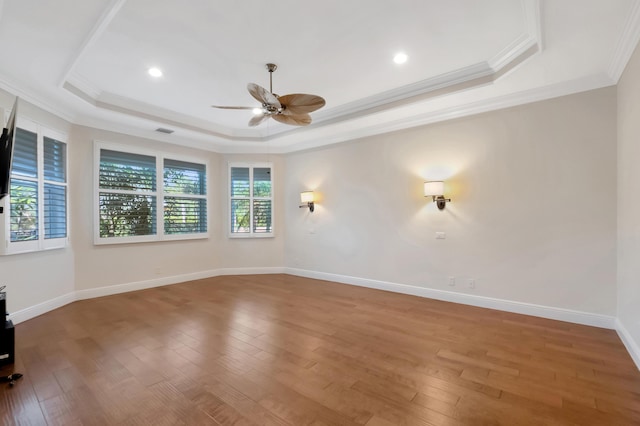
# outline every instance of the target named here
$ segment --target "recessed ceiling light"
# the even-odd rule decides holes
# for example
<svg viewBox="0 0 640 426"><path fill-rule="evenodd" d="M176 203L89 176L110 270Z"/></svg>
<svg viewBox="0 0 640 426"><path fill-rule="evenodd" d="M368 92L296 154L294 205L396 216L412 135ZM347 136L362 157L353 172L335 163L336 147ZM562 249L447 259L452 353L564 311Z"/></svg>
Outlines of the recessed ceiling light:
<svg viewBox="0 0 640 426"><path fill-rule="evenodd" d="M148 69L148 73L153 77L160 77L164 74L162 72L159 68L155 67L153 67Z"/></svg>
<svg viewBox="0 0 640 426"><path fill-rule="evenodd" d="M394 56L393 61L397 64L402 64L406 62L408 58L408 57L405 53L401 52L399 53L398 53Z"/></svg>
<svg viewBox="0 0 640 426"><path fill-rule="evenodd" d="M263 113L263 109L261 108L253 108L252 113L255 115L259 115Z"/></svg>

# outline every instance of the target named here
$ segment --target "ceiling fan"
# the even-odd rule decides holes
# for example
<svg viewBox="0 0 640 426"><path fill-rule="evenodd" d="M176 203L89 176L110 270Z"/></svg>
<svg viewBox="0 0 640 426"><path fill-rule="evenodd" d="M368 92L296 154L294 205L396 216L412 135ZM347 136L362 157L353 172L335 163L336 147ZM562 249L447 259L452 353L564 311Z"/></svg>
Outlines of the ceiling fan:
<svg viewBox="0 0 640 426"><path fill-rule="evenodd" d="M269 91L259 85L252 83L247 84L247 89L252 96L261 103L261 107L229 106L222 106L212 105L213 108L225 109L248 110L253 110L256 115L250 119L248 126L255 127L271 117L277 121L288 125L305 126L309 125L312 121L309 113L317 110L325 105L325 100L319 96L307 94L291 94L280 96L273 93L272 84L272 78L273 72L277 69L277 65L269 62L266 66L269 73L270 79L270 86Z"/></svg>

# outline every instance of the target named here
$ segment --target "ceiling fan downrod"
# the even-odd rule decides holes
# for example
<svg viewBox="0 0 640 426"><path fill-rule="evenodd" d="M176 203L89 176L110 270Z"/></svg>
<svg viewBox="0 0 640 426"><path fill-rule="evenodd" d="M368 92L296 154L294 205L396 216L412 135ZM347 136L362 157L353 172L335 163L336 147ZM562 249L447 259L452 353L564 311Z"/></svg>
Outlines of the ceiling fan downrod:
<svg viewBox="0 0 640 426"><path fill-rule="evenodd" d="M277 69L277 65L272 63L268 63L267 62L266 67L269 73L270 79L270 91L273 95L272 82L272 78L273 72Z"/></svg>

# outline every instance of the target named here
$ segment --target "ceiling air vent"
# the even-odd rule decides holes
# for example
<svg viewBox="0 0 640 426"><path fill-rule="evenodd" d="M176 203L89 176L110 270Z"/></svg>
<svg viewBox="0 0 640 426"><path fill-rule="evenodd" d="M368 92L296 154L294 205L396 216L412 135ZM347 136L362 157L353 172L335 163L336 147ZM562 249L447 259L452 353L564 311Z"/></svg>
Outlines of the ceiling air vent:
<svg viewBox="0 0 640 426"><path fill-rule="evenodd" d="M161 133L170 134L174 133L174 130L160 127L161 128L157 128L156 131Z"/></svg>

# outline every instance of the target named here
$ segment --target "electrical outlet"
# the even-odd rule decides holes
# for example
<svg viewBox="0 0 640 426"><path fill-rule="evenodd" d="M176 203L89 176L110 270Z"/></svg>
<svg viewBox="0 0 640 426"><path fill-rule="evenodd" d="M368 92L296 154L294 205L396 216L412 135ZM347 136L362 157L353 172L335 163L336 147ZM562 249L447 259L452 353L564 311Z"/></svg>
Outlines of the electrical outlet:
<svg viewBox="0 0 640 426"><path fill-rule="evenodd" d="M449 277L448 284L448 285L453 287L454 285L455 287L455 281L456 281L455 277Z"/></svg>
<svg viewBox="0 0 640 426"><path fill-rule="evenodd" d="M438 239L446 239L446 233L444 232L436 232L435 234L435 238Z"/></svg>
<svg viewBox="0 0 640 426"><path fill-rule="evenodd" d="M475 289L476 287L476 283L475 279L472 278L468 280L468 288L471 289Z"/></svg>

